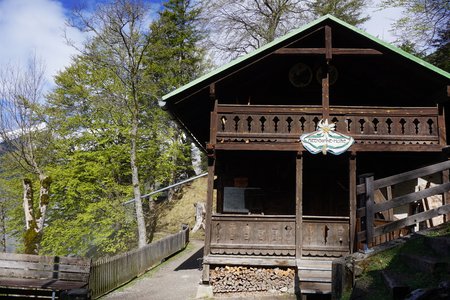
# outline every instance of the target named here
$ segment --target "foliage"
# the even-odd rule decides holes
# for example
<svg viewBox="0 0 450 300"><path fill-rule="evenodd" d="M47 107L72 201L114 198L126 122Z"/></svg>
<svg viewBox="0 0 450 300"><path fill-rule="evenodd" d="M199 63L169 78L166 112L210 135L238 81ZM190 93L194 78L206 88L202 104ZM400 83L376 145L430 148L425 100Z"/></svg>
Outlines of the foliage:
<svg viewBox="0 0 450 300"><path fill-rule="evenodd" d="M369 0L316 0L309 3L308 2L308 6L315 18L328 14L330 14L350 24L355 26L360 25L371 18L367 15L363 16L363 10L368 4Z"/></svg>
<svg viewBox="0 0 450 300"><path fill-rule="evenodd" d="M150 33L148 37L151 47L147 47L146 58L147 73L149 76L150 83L154 89L152 94L155 100L162 98L160 97L200 76L205 70L204 57L205 49L198 44L204 39L204 34L199 29L201 8L194 6L191 0L170 0L164 3L164 9L159 12L159 19L152 23L150 27Z"/></svg>
<svg viewBox="0 0 450 300"><path fill-rule="evenodd" d="M450 22L448 22L446 28L439 29L439 36L433 41L433 45L437 49L426 58L429 62L438 67L450 73Z"/></svg>
<svg viewBox="0 0 450 300"><path fill-rule="evenodd" d="M398 42L402 43L406 41L410 41L417 46L420 51L427 50L436 46L433 41L441 34L440 30L442 29L446 30L450 21L450 0L383 0L381 6L382 8L391 7L399 7L403 9L403 16L393 24L394 29L393 30L399 38Z"/></svg>
<svg viewBox="0 0 450 300"><path fill-rule="evenodd" d="M45 124L46 120L42 110L42 103L44 99L43 89L45 85L44 75L45 69L44 65L35 55L25 67L9 65L3 66L0 73L0 138L11 161L8 165L10 169L19 169L23 184L23 207L25 219L25 231L23 238L25 252L31 254L37 254L44 227L51 183L51 179L45 169L46 164L52 159L52 135ZM33 186L39 186L39 192L34 198ZM9 171L5 168L6 174Z"/></svg>
<svg viewBox="0 0 450 300"><path fill-rule="evenodd" d="M87 29L97 30L81 55L74 59L73 63L56 77L57 88L49 97L47 109L51 128L59 138L55 141L56 157L49 167L54 179L52 193L52 209L48 219L48 227L42 243L42 252L63 255L71 254L99 256L128 250L136 245L137 227L136 215L131 211L133 205L122 205L135 195L134 188L138 177L140 192L152 190L160 184L182 177L191 166L189 145L184 144L185 138L177 132L165 112L160 109L156 100L163 94L198 75L202 54L196 47L197 38L189 20L195 17L195 12L191 12L184 1L169 1L166 5L167 11L160 12L160 18L150 27L152 34L146 37L144 28L137 26L134 34L127 30L121 33L131 39L128 44L114 44L116 24L101 23L103 31L93 26ZM116 12L115 17L106 20L124 25L126 18L118 8L130 9L127 5L140 5L134 1L118 1L113 2L115 7L98 6L102 16L107 12ZM155 216L144 206L143 211L146 215L146 229L151 229ZM135 54L123 53L127 45L133 45ZM93 18L84 21L83 26L94 24L99 19ZM149 230L146 237L150 240L153 233ZM134 158L135 168L129 168ZM124 60L131 65L121 64Z"/></svg>

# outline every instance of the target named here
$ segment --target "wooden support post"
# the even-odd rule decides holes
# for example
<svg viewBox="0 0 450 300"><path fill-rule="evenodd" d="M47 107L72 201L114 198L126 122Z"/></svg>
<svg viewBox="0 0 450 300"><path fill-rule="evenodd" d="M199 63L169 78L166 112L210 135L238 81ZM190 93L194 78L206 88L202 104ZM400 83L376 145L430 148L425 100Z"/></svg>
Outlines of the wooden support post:
<svg viewBox="0 0 450 300"><path fill-rule="evenodd" d="M212 224L211 224L213 204L214 186L215 159L213 155L208 156L208 181L207 186L208 184L206 207L206 211L205 222L206 220L205 236L204 257L208 256L210 253L211 236ZM203 283L209 283L209 265L203 264L203 270L202 279Z"/></svg>
<svg viewBox="0 0 450 300"><path fill-rule="evenodd" d="M439 141L440 145L445 146L446 146L446 131L445 116L445 112L443 104L438 104L438 123Z"/></svg>
<svg viewBox="0 0 450 300"><path fill-rule="evenodd" d="M216 141L217 121L217 110L218 102L216 99L215 103L214 110L211 114L210 123L210 144L207 145L208 165L208 179L205 222L206 224L205 233L204 258L210 254L211 232L212 226L211 222L212 216L213 203L214 187L215 165L215 145ZM204 263L203 268L202 279L203 283L209 283L209 265Z"/></svg>
<svg viewBox="0 0 450 300"><path fill-rule="evenodd" d="M443 193L442 198L442 203L443 207L445 205L450 204L450 191L448 192ZM442 183L444 184L449 182L449 169L442 171ZM450 220L450 214L444 214L443 217L443 222L446 222Z"/></svg>
<svg viewBox="0 0 450 300"><path fill-rule="evenodd" d="M323 114L322 118L324 119L328 119L329 117L329 75L328 68L325 69L327 69L325 78L322 78L322 100Z"/></svg>
<svg viewBox="0 0 450 300"><path fill-rule="evenodd" d="M298 152L296 160L296 232L296 258L297 260L301 259L302 255L302 217L303 213L302 209L303 187L303 161L302 152Z"/></svg>
<svg viewBox="0 0 450 300"><path fill-rule="evenodd" d="M331 27L329 26L325 26L325 54L327 62L331 60L332 58L332 34Z"/></svg>
<svg viewBox="0 0 450 300"><path fill-rule="evenodd" d="M350 226L350 254L355 250L355 245L356 219L357 200L356 187L357 183L356 178L356 152L351 152L349 159L349 198L350 204L349 202Z"/></svg>
<svg viewBox="0 0 450 300"><path fill-rule="evenodd" d="M330 106L329 101L329 81L330 77L329 70L329 62L332 58L332 34L330 26L325 26L325 53L326 63L323 75L322 82L322 95L323 119L328 119L329 117Z"/></svg>
<svg viewBox="0 0 450 300"><path fill-rule="evenodd" d="M374 178L375 177L371 176L365 179L366 193L366 203L365 201L366 209L366 241L367 245L372 242L374 233L374 191L373 184Z"/></svg>

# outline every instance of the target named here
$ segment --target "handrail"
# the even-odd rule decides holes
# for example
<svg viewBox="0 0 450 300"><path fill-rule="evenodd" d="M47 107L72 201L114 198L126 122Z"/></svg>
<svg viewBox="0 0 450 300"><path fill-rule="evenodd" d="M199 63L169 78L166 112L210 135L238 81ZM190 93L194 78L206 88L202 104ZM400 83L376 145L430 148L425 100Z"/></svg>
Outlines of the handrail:
<svg viewBox="0 0 450 300"><path fill-rule="evenodd" d="M450 183L446 180L442 183L419 191L396 197L386 202L378 203L374 203L374 192L378 189L437 173L450 170L450 161L447 161L439 163L377 180L372 176L364 178L364 183L357 186L357 194L361 196L364 201L363 207L357 209L356 217L361 219L361 231L358 232L357 237L359 242L365 241L366 245L371 242L375 237L395 231L442 215L446 215L450 213L450 205L444 196L442 205L417 214L412 215L405 218L374 227L375 223L375 214L397 207L409 204L435 195L444 194L450 191Z"/></svg>
<svg viewBox="0 0 450 300"><path fill-rule="evenodd" d="M153 195L175 187L189 182L208 175L208 173L205 173L198 175L179 182L165 187L141 196L142 199L146 198ZM123 203L123 205L125 205L131 203L135 201L135 199L131 199Z"/></svg>

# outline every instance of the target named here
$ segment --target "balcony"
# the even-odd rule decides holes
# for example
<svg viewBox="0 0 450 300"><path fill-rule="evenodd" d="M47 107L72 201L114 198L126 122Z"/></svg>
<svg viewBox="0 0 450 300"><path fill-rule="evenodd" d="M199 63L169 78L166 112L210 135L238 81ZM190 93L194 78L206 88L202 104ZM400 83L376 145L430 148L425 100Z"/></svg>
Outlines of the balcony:
<svg viewBox="0 0 450 300"><path fill-rule="evenodd" d="M352 149L356 151L440 151L445 144L445 135L441 128L445 128L442 115L436 107L349 107L331 106L329 112L329 121L336 123L336 131L352 136L355 140L355 144ZM257 145L258 149L265 148L277 150L302 150L299 140L302 134L315 131L323 113L322 106L274 106L252 105L218 105L213 113L213 118L211 142L215 143L216 149L226 149L231 145L238 149L250 149Z"/></svg>

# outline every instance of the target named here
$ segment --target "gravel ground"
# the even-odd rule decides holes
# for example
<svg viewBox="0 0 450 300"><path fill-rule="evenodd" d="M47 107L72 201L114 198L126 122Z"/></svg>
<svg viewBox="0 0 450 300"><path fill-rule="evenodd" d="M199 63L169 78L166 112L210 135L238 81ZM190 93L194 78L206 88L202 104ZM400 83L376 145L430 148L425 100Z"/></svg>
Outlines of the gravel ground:
<svg viewBox="0 0 450 300"><path fill-rule="evenodd" d="M184 251L169 259L154 270L152 270L121 288L114 291L101 298L103 300L129 300L140 299L163 300L184 300L195 299L201 278L201 270L199 270L199 264L197 259L203 257L203 241L193 240Z"/></svg>

